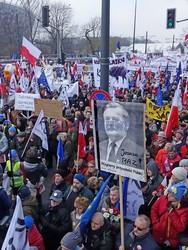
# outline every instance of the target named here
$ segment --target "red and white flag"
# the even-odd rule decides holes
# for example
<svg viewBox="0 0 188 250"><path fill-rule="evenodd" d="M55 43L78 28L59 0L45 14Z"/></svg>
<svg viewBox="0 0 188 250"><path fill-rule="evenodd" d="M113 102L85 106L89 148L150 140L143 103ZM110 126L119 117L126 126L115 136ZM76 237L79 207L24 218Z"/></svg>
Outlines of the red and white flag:
<svg viewBox="0 0 188 250"><path fill-rule="evenodd" d="M186 84L183 96L183 105L185 106L187 103L187 99L188 95L187 91L188 93L188 82L187 80Z"/></svg>
<svg viewBox="0 0 188 250"><path fill-rule="evenodd" d="M85 131L84 131L82 123L80 121L79 125L79 129L78 140L78 157L80 158L84 158L86 155L85 149L86 145L85 136Z"/></svg>
<svg viewBox="0 0 188 250"><path fill-rule="evenodd" d="M178 86L175 93L172 104L170 112L168 119L166 128L165 132L167 139L171 138L172 132L178 129L179 127L179 118L178 111L179 95L179 84Z"/></svg>
<svg viewBox="0 0 188 250"><path fill-rule="evenodd" d="M21 50L21 54L28 59L31 64L34 65L35 65L35 64L41 53L42 52L29 41L24 37L23 37Z"/></svg>

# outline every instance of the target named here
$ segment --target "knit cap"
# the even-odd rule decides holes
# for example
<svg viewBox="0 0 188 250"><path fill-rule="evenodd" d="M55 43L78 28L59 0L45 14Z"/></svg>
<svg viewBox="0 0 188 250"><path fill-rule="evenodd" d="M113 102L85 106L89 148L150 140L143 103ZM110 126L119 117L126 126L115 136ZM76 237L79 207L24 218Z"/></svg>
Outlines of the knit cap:
<svg viewBox="0 0 188 250"><path fill-rule="evenodd" d="M187 188L183 182L180 182L170 187L168 191L173 195L176 199L181 200L187 189Z"/></svg>
<svg viewBox="0 0 188 250"><path fill-rule="evenodd" d="M64 179L66 176L67 175L65 170L59 169L57 170L56 170L55 174L58 174Z"/></svg>
<svg viewBox="0 0 188 250"><path fill-rule="evenodd" d="M81 236L79 230L75 230L77 231L69 232L66 234L65 234L60 243L66 248L68 248L70 250L75 250L75 249L80 242L82 241Z"/></svg>
<svg viewBox="0 0 188 250"><path fill-rule="evenodd" d="M74 177L74 179L77 179L80 183L84 185L85 183L85 179L84 175L80 174L75 174Z"/></svg>
<svg viewBox="0 0 188 250"><path fill-rule="evenodd" d="M8 132L16 133L16 128L13 126L11 126L8 130Z"/></svg>
<svg viewBox="0 0 188 250"><path fill-rule="evenodd" d="M31 196L31 192L27 186L21 186L18 190L18 194L23 202L24 199L25 201L25 199L30 197Z"/></svg>
<svg viewBox="0 0 188 250"><path fill-rule="evenodd" d="M187 177L187 171L183 168L181 167L177 167L172 170L172 174L178 179L181 181L185 180Z"/></svg>
<svg viewBox="0 0 188 250"><path fill-rule="evenodd" d="M181 167L186 166L188 166L188 159L182 159L179 163L180 168Z"/></svg>
<svg viewBox="0 0 188 250"><path fill-rule="evenodd" d="M175 132L178 133L182 135L183 137L184 135L184 131L180 129Z"/></svg>
<svg viewBox="0 0 188 250"><path fill-rule="evenodd" d="M33 227L34 221L33 217L29 215L28 215L24 217L25 225L27 228L31 229Z"/></svg>

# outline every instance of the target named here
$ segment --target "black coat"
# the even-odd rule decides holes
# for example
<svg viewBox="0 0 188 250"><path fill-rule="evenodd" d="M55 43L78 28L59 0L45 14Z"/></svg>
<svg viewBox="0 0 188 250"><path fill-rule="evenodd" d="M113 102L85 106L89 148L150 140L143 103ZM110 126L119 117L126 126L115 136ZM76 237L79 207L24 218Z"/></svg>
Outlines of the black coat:
<svg viewBox="0 0 188 250"><path fill-rule="evenodd" d="M88 250L109 250L114 249L113 246L112 237L110 229L110 225L108 221L105 218L104 224L101 228L95 231L93 231L91 230L91 226L89 225L84 234L83 241L84 247Z"/></svg>
<svg viewBox="0 0 188 250"><path fill-rule="evenodd" d="M62 238L66 233L71 231L71 220L68 212L65 207L63 202L57 206L53 208L50 207L49 210L45 216L45 219L43 219L42 224L42 236L43 234L46 250L56 250L58 247Z"/></svg>

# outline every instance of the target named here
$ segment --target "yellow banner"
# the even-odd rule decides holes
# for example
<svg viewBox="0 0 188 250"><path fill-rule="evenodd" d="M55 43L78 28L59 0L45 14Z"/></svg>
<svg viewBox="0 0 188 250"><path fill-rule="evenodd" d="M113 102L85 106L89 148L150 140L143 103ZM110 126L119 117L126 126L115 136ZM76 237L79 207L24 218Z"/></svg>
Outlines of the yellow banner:
<svg viewBox="0 0 188 250"><path fill-rule="evenodd" d="M169 113L170 113L170 105L168 104L163 106L159 106L155 105L155 103L150 100L151 99L146 98L146 114L148 118L152 118L156 120L163 121L167 121Z"/></svg>

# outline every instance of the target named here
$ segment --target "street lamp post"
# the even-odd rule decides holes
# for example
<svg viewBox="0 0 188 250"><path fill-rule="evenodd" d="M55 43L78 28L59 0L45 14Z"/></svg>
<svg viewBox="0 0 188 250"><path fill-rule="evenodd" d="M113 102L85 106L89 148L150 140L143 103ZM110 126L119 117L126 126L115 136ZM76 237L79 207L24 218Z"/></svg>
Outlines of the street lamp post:
<svg viewBox="0 0 188 250"><path fill-rule="evenodd" d="M135 0L135 8L134 19L134 23L133 36L133 54L135 51L135 39L136 25L136 19L137 5L137 0Z"/></svg>
<svg viewBox="0 0 188 250"><path fill-rule="evenodd" d="M109 90L109 35L110 17L110 0L102 0L102 5L101 30L101 57L100 62L101 68L100 87L101 89L106 91L107 93Z"/></svg>

